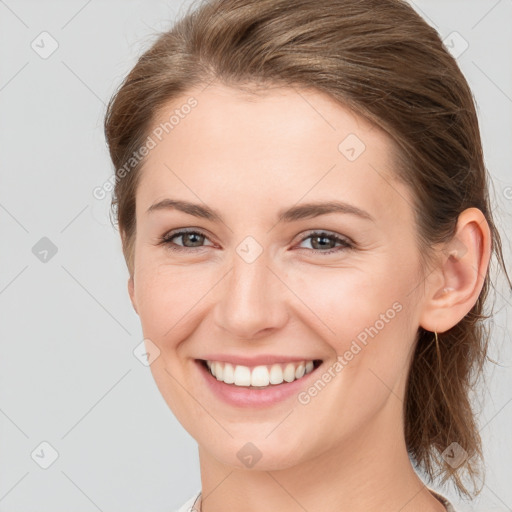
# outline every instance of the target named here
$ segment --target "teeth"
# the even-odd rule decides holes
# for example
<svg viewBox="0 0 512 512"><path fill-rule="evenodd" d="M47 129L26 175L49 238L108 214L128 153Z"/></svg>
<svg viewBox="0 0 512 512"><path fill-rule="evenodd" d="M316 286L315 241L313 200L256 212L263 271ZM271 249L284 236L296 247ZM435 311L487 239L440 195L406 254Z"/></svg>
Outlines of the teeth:
<svg viewBox="0 0 512 512"><path fill-rule="evenodd" d="M251 372L249 368L244 366L240 366L236 365L234 373L234 384L240 386L251 386ZM217 363L217 369L223 363Z"/></svg>
<svg viewBox="0 0 512 512"><path fill-rule="evenodd" d="M214 367L214 373L218 381L219 380L223 380L223 367L222 363L216 362L213 363Z"/></svg>
<svg viewBox="0 0 512 512"><path fill-rule="evenodd" d="M291 382L295 380L295 365L292 363L288 363L285 368L284 372L283 373L283 379L287 382Z"/></svg>
<svg viewBox="0 0 512 512"><path fill-rule="evenodd" d="M269 378L270 384L281 384L283 381L283 372L281 366L278 364L274 364L271 368Z"/></svg>
<svg viewBox="0 0 512 512"><path fill-rule="evenodd" d="M233 365L227 362L224 366L223 381L228 384L232 384L235 382L234 369Z"/></svg>
<svg viewBox="0 0 512 512"><path fill-rule="evenodd" d="M305 373L305 365L301 363L296 369L295 372L295 378L298 379L302 377Z"/></svg>
<svg viewBox="0 0 512 512"><path fill-rule="evenodd" d="M266 366L257 366L252 370L250 380L251 380L250 385L260 387L268 386L270 381L270 377L269 372Z"/></svg>
<svg viewBox="0 0 512 512"><path fill-rule="evenodd" d="M237 386L249 386L262 388L271 385L276 385L281 384L285 381L292 382L313 371L314 365L313 361L303 361L295 363L278 364L274 364L270 366L258 366L251 368L241 365L232 366L232 364L215 361L207 361L206 363L212 374L217 380L225 382L227 384L233 384Z"/></svg>

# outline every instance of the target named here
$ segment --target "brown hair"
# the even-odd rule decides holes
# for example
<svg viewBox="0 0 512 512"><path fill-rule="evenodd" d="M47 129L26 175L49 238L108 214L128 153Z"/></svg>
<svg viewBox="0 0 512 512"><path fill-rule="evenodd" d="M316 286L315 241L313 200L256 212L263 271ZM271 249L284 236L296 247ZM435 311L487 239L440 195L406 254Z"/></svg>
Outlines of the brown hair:
<svg viewBox="0 0 512 512"><path fill-rule="evenodd" d="M468 207L480 208L488 222L492 237L492 251L512 285L505 267L499 233L493 222L488 194L489 179L484 165L478 122L471 91L454 58L446 51L438 34L404 0L212 0L190 10L169 31L162 34L140 58L109 103L105 121L105 132L115 169L120 169L143 144L159 111L176 97L213 80L236 87L267 85L312 88L323 92L385 130L395 142L397 150L396 176L411 187L413 192L419 249L428 264L432 245L452 240L459 214ZM415 350L408 377L404 413L406 446L412 458L431 480L441 475L443 483L452 478L460 495L472 496L461 480L464 471L471 477L473 484L483 468L481 442L469 394L482 372L489 340L483 308L491 284L488 271L480 296L472 309L456 326L438 336L438 344L432 333L419 328ZM143 159L120 179L116 179L112 208L117 215L125 257L130 274L134 272L135 196ZM469 454L465 463L454 469L440 455L454 440Z"/></svg>

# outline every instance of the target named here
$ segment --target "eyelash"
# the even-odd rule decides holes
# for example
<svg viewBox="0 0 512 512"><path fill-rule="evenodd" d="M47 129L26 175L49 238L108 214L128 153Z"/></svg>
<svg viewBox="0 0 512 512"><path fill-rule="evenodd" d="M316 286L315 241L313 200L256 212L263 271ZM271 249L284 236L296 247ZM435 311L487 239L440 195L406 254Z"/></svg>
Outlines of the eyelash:
<svg viewBox="0 0 512 512"><path fill-rule="evenodd" d="M342 250L353 249L355 245L350 241L348 239L342 238L334 234L323 231L315 231L310 233L299 241L299 244L308 239L318 237L327 238L333 240L342 244L342 247L334 248L324 251L313 249L305 249L307 250L316 252L323 255L327 255L339 252ZM179 230L181 231L167 233L167 234L160 238L158 245L164 245L173 251L182 252L192 252L197 249L201 249L202 247L191 248L177 245L170 241L174 238L188 234L194 234L208 238L204 234L199 231L193 230Z"/></svg>

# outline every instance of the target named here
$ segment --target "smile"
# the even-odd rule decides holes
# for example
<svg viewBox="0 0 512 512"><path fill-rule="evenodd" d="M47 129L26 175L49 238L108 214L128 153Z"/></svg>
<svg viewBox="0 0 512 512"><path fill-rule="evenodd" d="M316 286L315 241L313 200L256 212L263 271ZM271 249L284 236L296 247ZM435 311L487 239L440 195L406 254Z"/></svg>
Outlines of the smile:
<svg viewBox="0 0 512 512"><path fill-rule="evenodd" d="M209 370L210 374L219 381L236 386L263 389L273 386L282 384L284 382L290 383L294 381L299 380L314 370L321 362L320 360L300 361L296 362L280 363L269 365L261 365L252 367L241 365L236 365L229 363L208 360L202 362Z"/></svg>

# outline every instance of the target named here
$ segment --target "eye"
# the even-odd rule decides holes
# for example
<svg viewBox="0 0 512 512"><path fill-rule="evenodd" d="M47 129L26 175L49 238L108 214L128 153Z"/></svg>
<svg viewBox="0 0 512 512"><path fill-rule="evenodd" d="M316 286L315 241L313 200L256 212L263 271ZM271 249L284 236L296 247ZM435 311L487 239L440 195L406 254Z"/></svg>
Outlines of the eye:
<svg viewBox="0 0 512 512"><path fill-rule="evenodd" d="M354 248L354 244L350 241L335 234L322 231L317 231L311 233L302 239L301 243L307 240L311 240L312 249L307 249L318 252L323 255L327 255L345 250ZM341 244L341 247L333 248L329 247L337 243ZM327 250L319 250L321 249L329 249Z"/></svg>
<svg viewBox="0 0 512 512"><path fill-rule="evenodd" d="M202 232L192 229L187 230L181 230L168 233L161 237L158 245L165 245L170 249L176 251L192 251L204 247L203 242L209 239ZM306 250L317 252L323 255L326 255L354 248L354 243L335 234L322 231L311 232L299 242L302 243L311 239L313 248ZM181 238L183 245L177 244L172 240ZM329 247L337 243L341 246L336 247ZM187 245L189 243L192 245Z"/></svg>
<svg viewBox="0 0 512 512"><path fill-rule="evenodd" d="M168 233L162 237L160 239L159 245L166 245L169 249L177 251L194 251L194 249L203 247L202 244L208 237L199 231L194 230L182 230ZM171 240L181 238L183 245L176 244ZM184 245L190 242L191 246Z"/></svg>

